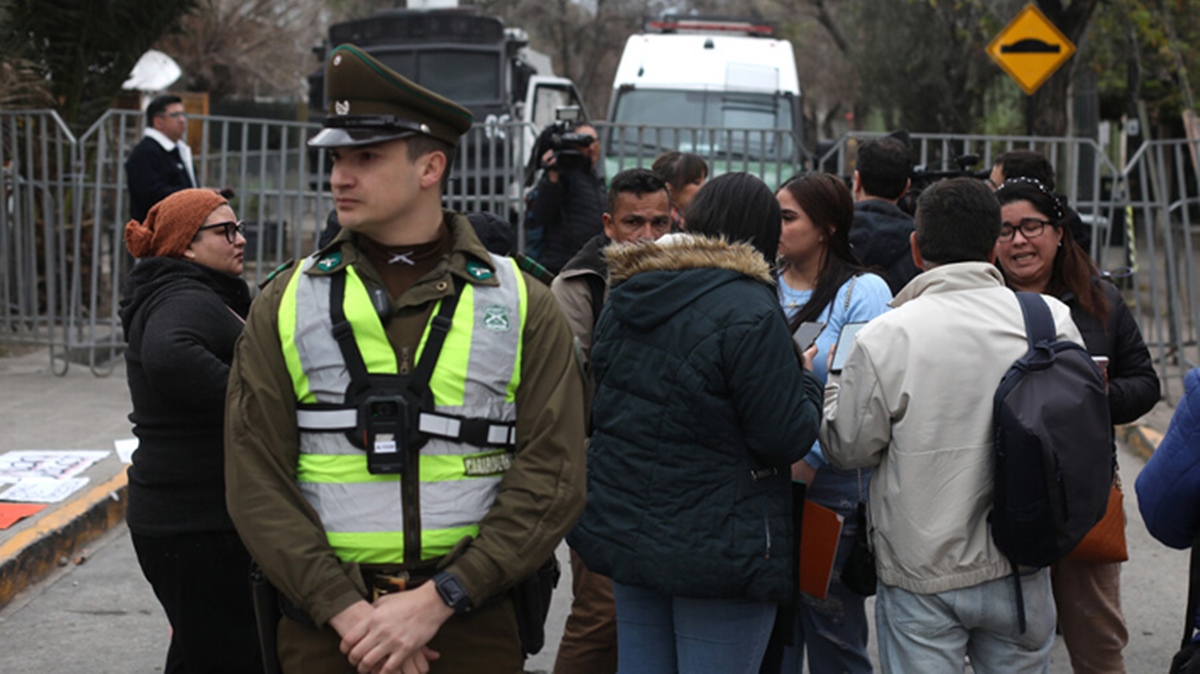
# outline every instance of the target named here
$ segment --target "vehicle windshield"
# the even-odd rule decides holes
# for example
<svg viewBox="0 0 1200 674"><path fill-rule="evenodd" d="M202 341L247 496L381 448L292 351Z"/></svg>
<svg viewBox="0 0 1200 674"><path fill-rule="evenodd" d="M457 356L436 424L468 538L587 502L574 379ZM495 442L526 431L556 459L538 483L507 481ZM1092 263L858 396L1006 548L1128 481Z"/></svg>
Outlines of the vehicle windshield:
<svg viewBox="0 0 1200 674"><path fill-rule="evenodd" d="M734 156L758 159L789 158L794 151L793 128L793 97L774 94L741 92L628 89L620 91L612 116L613 132L609 137L609 155L652 153L670 149L706 155ZM638 126L652 127L639 130Z"/></svg>
<svg viewBox="0 0 1200 674"><path fill-rule="evenodd" d="M501 98L499 53L492 51L438 49L434 50L373 52L374 56L390 68L419 84L445 97L465 105L494 102Z"/></svg>

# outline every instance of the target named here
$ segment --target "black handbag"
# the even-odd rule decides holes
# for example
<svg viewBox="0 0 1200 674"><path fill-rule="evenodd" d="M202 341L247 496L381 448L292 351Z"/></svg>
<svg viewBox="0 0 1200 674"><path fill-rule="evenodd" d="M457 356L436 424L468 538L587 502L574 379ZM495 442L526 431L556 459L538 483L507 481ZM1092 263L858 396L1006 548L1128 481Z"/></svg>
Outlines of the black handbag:
<svg viewBox="0 0 1200 674"><path fill-rule="evenodd" d="M855 593L864 596L873 596L876 592L877 577L875 556L870 546L870 535L867 514L867 505L863 498L861 469L858 473L859 487L859 499L854 516L857 528L852 546L841 571L840 578L844 586Z"/></svg>

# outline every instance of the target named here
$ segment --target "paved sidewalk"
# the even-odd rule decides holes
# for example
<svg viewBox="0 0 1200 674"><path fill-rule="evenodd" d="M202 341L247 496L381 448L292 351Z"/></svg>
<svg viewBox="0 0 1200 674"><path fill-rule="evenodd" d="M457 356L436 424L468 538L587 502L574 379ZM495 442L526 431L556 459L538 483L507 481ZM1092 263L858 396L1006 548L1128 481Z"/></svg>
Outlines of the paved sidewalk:
<svg viewBox="0 0 1200 674"><path fill-rule="evenodd" d="M82 473L90 482L65 501L52 505L0 532L0 607L7 603L23 589L41 580L61 565L76 561L84 547L124 518L126 485L125 466L115 455L113 440L134 437L127 416L131 409L122 358L108 377L95 377L87 367L72 363L65 376L53 375L48 351L39 349L22 356L0 358L0 429L0 453L16 450L61 449L109 450L110 455Z"/></svg>

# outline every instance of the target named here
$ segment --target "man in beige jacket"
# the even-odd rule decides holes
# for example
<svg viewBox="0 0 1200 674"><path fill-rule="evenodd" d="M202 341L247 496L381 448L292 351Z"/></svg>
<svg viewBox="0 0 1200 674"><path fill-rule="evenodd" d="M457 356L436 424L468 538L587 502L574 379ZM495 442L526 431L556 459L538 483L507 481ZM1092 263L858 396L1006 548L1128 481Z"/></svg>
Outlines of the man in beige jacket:
<svg viewBox="0 0 1200 674"><path fill-rule="evenodd" d="M1006 371L1028 348L1022 309L994 263L994 247L1001 225L999 204L981 181L963 178L938 182L920 197L912 240L914 261L924 270L892 301L893 310L875 319L858 333L842 373L830 377L825 393L825 419L820 436L827 459L841 469L875 467L868 501L879 583L875 614L883 672L961 671L967 654L976 672L1047 672L1056 619L1048 569L1030 569L1021 579L1027 625L1023 633L1019 628L1011 564L993 543L988 520L993 498L993 394ZM1064 304L1047 296L1059 340L1083 341Z"/></svg>

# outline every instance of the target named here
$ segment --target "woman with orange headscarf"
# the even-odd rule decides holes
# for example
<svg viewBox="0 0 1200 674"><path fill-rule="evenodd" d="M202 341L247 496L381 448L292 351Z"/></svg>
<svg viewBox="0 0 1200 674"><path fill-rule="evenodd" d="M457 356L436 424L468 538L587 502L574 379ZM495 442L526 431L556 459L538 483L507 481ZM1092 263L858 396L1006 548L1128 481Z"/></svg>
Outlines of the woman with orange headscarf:
<svg viewBox="0 0 1200 674"><path fill-rule="evenodd" d="M173 631L164 672L260 672L262 667L249 585L250 559L226 511L223 471L223 429L225 390L236 341L242 330L251 299L243 279L244 228L225 199L212 190L189 189L175 192L151 208L144 222L130 221L124 233L129 252L138 259L127 280L120 315L128 344L125 354L133 411L130 416L139 444L130 468L127 521L140 566L170 620Z"/></svg>

